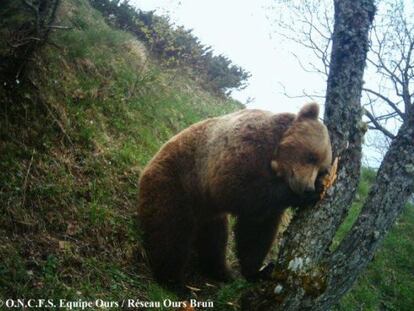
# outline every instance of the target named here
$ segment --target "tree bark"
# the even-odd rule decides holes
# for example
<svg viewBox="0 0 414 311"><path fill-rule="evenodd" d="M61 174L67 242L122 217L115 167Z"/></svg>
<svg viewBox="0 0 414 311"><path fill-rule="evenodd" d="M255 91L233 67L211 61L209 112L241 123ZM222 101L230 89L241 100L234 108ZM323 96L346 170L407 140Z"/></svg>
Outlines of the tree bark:
<svg viewBox="0 0 414 311"><path fill-rule="evenodd" d="M242 298L242 310L295 310L312 309L318 298L334 284L329 282L327 273L330 268L325 259L330 257L329 247L335 234L354 198L359 179L361 158L361 143L366 127L361 120L362 112L360 102L365 64L368 47L368 34L375 12L373 0L335 0L335 20L332 49L325 108L325 122L330 132L334 158L339 156L338 176L337 180L324 199L315 207L297 212L282 241L273 281L263 283L247 293ZM333 300L326 300L325 307Z"/></svg>
<svg viewBox="0 0 414 311"><path fill-rule="evenodd" d="M407 119L403 124L385 156L378 172L377 177L360 214L350 232L326 262L327 270L327 284L326 291L315 301L312 309L319 310L325 310L329 306L338 301L341 296L351 287L356 278L371 260L378 246L404 207L408 199L414 190L414 112L407 114Z"/></svg>

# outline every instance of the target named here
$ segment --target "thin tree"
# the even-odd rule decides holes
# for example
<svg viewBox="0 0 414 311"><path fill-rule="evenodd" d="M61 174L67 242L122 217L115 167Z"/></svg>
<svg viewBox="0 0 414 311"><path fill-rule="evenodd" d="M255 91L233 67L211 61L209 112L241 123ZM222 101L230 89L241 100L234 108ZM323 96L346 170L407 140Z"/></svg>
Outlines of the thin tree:
<svg viewBox="0 0 414 311"><path fill-rule="evenodd" d="M242 298L242 308L246 310L326 310L333 306L350 288L358 276L371 260L379 244L404 207L408 198L414 190L414 111L412 103L406 107L401 127L393 138L378 171L376 179L364 204L360 214L350 231L335 250L330 249L333 238L354 198L358 183L361 165L361 149L362 139L367 127L362 120L363 108L360 101L363 87L363 76L369 44L369 30L372 24L375 8L373 0L334 0L334 25L332 35L332 49L329 65L324 120L330 132L333 147L334 157L339 159L337 180L322 201L315 207L298 211L284 236L272 280L260 283L257 287L245 293Z"/></svg>

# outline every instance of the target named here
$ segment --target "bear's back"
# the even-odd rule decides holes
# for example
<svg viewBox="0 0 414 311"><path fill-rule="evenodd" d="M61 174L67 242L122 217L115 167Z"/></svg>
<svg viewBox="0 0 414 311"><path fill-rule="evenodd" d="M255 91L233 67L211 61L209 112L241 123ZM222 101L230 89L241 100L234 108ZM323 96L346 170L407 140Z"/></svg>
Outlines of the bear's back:
<svg viewBox="0 0 414 311"><path fill-rule="evenodd" d="M270 165L273 154L283 134L294 120L295 115L290 113L276 114L267 111L247 109L217 118L206 130L206 140L204 144L199 146L197 159L199 159L197 170L202 188L206 197L222 205L230 208L231 203L237 205L241 200L246 202L251 192L266 191L266 186L275 180Z"/></svg>
<svg viewBox="0 0 414 311"><path fill-rule="evenodd" d="M270 167L272 155L283 134L296 116L290 113L276 114L266 111L251 109L246 109L230 114L204 120L193 125L174 136L163 146L146 167L141 177L145 179L146 175L162 176L162 179L172 180L176 183L180 183L184 190L194 202L206 202L210 204L214 202L231 209L230 203L238 205L240 200L247 201L246 196L253 192L266 191L266 185L273 182L273 174Z"/></svg>

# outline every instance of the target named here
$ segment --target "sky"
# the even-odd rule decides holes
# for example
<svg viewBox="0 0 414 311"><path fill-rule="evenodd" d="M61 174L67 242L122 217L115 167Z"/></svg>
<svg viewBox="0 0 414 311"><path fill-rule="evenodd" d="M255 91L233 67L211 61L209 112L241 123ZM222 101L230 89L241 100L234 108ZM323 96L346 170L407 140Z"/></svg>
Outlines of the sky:
<svg viewBox="0 0 414 311"><path fill-rule="evenodd" d="M294 51L306 59L306 52L297 51L298 47L287 40L283 40L276 34L272 25L272 15L277 13L268 8L273 4L271 0L242 1L238 0L211 0L207 1L197 0L133 0L129 2L143 11L156 10L156 14L166 14L178 25L183 25L186 29L191 29L204 45L210 45L217 54L222 54L230 58L235 64L240 66L252 74L247 88L241 91L234 91L232 96L244 103L249 103L247 108L256 108L268 110L275 112L297 112L303 104L311 100L304 98L289 98L283 94L287 92L291 96L301 95L304 88L309 92L316 90L325 90L325 81L321 76L304 72L290 52Z"/></svg>
<svg viewBox="0 0 414 311"><path fill-rule="evenodd" d="M244 90L232 92L232 96L248 106L246 108L256 108L278 112L297 112L304 103L311 101L309 98L303 97L303 93L324 95L326 86L326 79L323 75L307 72L298 64L297 57L306 65L309 61L318 64L311 52L291 40L283 38L277 31L275 20L284 18L293 23L297 20L289 17L289 11L284 9L283 0L255 0L251 1L231 0L130 0L131 4L144 11L156 10L156 14L168 15L173 22L193 30L193 34L199 38L202 44L212 47L216 54L222 54L228 57L235 64L240 66L251 73L248 86ZM364 154L363 164L373 167L378 167L382 160L385 148L373 148L372 142L378 143L382 137L378 132L370 131L366 138L366 142L371 142L371 146L365 143L363 150ZM365 80L368 86L372 85L376 87L378 80L369 74L372 69L368 65ZM413 0L405 0L405 5L409 12L413 12ZM323 110L324 99L315 98ZM274 8L277 1L283 7L279 10ZM319 1L312 2L319 8ZM292 1L291 3L300 3L300 0ZM292 53L296 53L296 59Z"/></svg>

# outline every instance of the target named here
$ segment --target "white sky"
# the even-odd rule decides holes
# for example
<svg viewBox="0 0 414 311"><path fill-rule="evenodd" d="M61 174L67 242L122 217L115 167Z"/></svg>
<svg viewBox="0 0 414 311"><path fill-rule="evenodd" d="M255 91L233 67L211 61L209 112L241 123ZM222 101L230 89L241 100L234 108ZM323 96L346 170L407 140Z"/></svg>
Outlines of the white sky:
<svg viewBox="0 0 414 311"><path fill-rule="evenodd" d="M270 9L276 0L211 0L207 1L199 0L130 0L131 4L144 11L155 10L157 14L167 15L178 25L182 25L187 29L193 29L193 33L199 38L202 44L212 47L216 54L222 54L230 58L233 63L242 67L252 74L247 88L238 92L233 92L232 96L245 104L249 99L253 99L246 107L251 108L256 108L268 110L275 112L297 112L303 104L310 101L308 98L290 98L286 96L285 92L291 96L302 95L304 90L309 94L316 93L324 95L326 84L325 78L319 74L305 72L291 53L295 53L305 65L309 62L317 63L310 51L276 34L272 19L279 16L287 17L288 11ZM374 167L379 165L383 156L383 149L379 152L374 148L364 145L364 163ZM365 78L368 85L377 83L376 79L371 79L368 73ZM371 133L371 140L381 138L377 132ZM405 4L413 11L411 0L405 0ZM323 99L316 99L320 104L324 104Z"/></svg>
<svg viewBox="0 0 414 311"><path fill-rule="evenodd" d="M193 31L203 44L210 45L217 54L223 54L229 57L233 63L242 67L250 72L252 76L249 80L249 85L246 89L239 92L233 92L233 97L246 104L248 98L254 99L247 107L252 108L257 108L269 110L276 112L288 111L295 112L310 99L302 98L289 99L283 94L284 90L281 83L285 86L289 95L300 95L305 88L309 93L313 90L324 90L325 84L322 77L304 72L290 53L297 50L297 45L293 45L286 40L282 42L280 38L274 35L272 26L267 17L273 13L267 8L272 4L271 0L242 1L238 0L211 0L207 1L199 0L132 0L130 3L143 10L156 10L158 14L165 14L170 16L175 23Z"/></svg>

